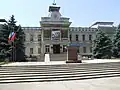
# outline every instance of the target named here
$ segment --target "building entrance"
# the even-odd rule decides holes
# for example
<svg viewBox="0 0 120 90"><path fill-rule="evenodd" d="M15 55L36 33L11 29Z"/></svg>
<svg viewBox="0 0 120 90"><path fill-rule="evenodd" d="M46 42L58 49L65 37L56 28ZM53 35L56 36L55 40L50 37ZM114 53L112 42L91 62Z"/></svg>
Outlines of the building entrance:
<svg viewBox="0 0 120 90"><path fill-rule="evenodd" d="M60 44L54 44L53 47L53 53L55 54L59 54L60 52Z"/></svg>

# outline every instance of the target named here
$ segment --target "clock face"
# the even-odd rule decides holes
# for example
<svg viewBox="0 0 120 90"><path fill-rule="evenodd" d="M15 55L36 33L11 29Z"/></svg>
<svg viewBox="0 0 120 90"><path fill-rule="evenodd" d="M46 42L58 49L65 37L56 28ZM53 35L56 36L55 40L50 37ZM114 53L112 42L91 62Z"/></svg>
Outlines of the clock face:
<svg viewBox="0 0 120 90"><path fill-rule="evenodd" d="M60 14L57 12L53 12L51 16L53 19L58 20L60 18Z"/></svg>

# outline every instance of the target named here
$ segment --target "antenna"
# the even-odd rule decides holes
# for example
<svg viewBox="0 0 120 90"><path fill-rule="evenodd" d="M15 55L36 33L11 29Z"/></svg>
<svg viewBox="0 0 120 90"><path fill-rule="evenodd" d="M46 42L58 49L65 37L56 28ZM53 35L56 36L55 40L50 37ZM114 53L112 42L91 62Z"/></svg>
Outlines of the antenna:
<svg viewBox="0 0 120 90"><path fill-rule="evenodd" d="M56 5L55 0L53 1L53 5Z"/></svg>

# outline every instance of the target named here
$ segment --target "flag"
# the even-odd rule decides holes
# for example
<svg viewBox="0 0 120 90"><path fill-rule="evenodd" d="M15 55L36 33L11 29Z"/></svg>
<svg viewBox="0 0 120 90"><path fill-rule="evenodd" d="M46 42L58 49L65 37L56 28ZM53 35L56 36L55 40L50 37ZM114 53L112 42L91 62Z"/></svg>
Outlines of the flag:
<svg viewBox="0 0 120 90"><path fill-rule="evenodd" d="M9 34L8 40L14 40L16 35L16 33L12 32Z"/></svg>
<svg viewBox="0 0 120 90"><path fill-rule="evenodd" d="M14 33L12 31L9 35L8 39L9 41Z"/></svg>
<svg viewBox="0 0 120 90"><path fill-rule="evenodd" d="M16 36L16 33L14 33L11 38L12 42L15 38Z"/></svg>

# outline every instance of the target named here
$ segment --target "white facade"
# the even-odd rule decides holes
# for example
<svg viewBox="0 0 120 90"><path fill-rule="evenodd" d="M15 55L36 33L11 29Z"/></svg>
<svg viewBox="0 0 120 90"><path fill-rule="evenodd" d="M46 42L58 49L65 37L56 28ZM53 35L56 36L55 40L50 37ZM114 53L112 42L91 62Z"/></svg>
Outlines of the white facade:
<svg viewBox="0 0 120 90"><path fill-rule="evenodd" d="M56 48L59 48L61 54L62 53L64 52L64 47L65 45L70 46L74 46L78 47L78 52L79 54L84 56L85 55L92 55L92 48L93 40L95 39L96 33L99 30L97 26L97 28L83 27L69 27L71 23L69 20L70 18L65 17L61 16L60 12L59 11L60 7L53 5L54 6L50 6L49 9L50 15L47 17L41 17L41 19L40 23L41 27L22 27L22 28L24 31L26 36L25 37L25 54L28 56L32 55L33 56L40 56L40 54L49 53L54 53L54 49L53 49L55 45L60 45ZM60 36L58 40L52 40L51 35L53 30L57 30L60 31ZM62 31L68 31L67 36L62 36ZM111 31L114 31L112 27ZM98 23L100 23L99 21ZM34 40L31 40L32 39Z"/></svg>
<svg viewBox="0 0 120 90"><path fill-rule="evenodd" d="M28 56L32 55L35 56L39 56L40 54L39 48L41 48L41 42L39 38L39 34L41 37L41 28L39 27L22 27L23 31L24 29L25 35L25 54Z"/></svg>
<svg viewBox="0 0 120 90"><path fill-rule="evenodd" d="M92 55L92 45L94 38L95 40L96 33L98 29L97 28L93 28L81 27L70 27L70 29L69 34L71 38L69 39L71 39L70 42L71 45L79 47L78 48L78 53L81 55ZM77 38L78 36L78 40Z"/></svg>
<svg viewBox="0 0 120 90"><path fill-rule="evenodd" d="M88 28L84 27L86 28L82 27L70 27L69 30L69 43L71 43L76 44L76 43L80 44L79 49L79 53L84 55L85 54L85 55L88 54L92 54L91 50L90 50L92 46L92 42L95 38L96 32L97 32L97 28ZM49 48L53 47L52 46L53 43L55 43L55 42L52 42L51 40L45 40L44 43L44 48L41 47L41 46L42 41L37 39L42 39L39 36L39 35L42 36L41 33L41 28L39 27L22 27L23 30L24 28L25 36L25 53L27 56L34 55L36 56L41 55L39 54L43 52L39 51L39 48L43 50L44 52L45 50L45 45L49 45ZM64 44L68 44L68 41L64 40L62 42L60 41L56 42L56 43L62 43L64 46ZM78 42L76 39L76 35L78 35ZM61 44L61 51L63 51L63 47ZM83 48L85 47L86 48L85 52L84 52ZM85 36L85 40L83 40L83 35ZM51 48L50 50L50 52L53 52ZM33 48L33 52L32 50L30 51L31 48ZM70 38L70 34L71 36L71 41ZM91 41L90 38L90 34L91 36ZM33 40L30 39L34 38L33 39Z"/></svg>

